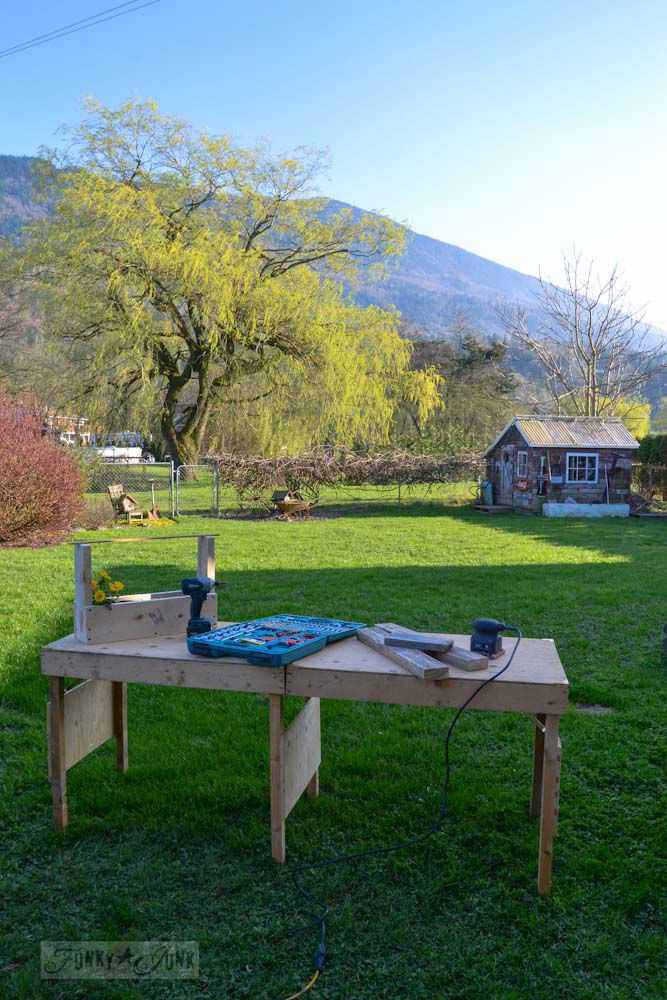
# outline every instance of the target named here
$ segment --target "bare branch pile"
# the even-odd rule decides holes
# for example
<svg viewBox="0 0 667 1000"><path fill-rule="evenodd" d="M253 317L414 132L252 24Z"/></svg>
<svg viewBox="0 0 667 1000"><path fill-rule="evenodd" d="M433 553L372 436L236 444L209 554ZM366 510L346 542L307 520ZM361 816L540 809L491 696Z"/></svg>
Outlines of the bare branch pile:
<svg viewBox="0 0 667 1000"><path fill-rule="evenodd" d="M371 457L350 452L334 455L320 452L282 458L250 458L232 454L211 454L207 458L217 466L220 484L232 486L237 494L240 504L267 504L268 494L277 489L286 489L292 492L298 492L305 498L317 498L325 488L368 485L409 487L420 484L453 483L480 479L485 473L484 462L476 455L452 457L433 455L417 455L402 451L387 451Z"/></svg>

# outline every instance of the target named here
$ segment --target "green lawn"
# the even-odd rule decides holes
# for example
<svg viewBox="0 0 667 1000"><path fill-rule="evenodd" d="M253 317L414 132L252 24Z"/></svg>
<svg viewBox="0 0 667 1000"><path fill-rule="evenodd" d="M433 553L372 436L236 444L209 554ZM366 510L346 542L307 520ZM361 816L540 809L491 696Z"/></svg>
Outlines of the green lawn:
<svg viewBox="0 0 667 1000"><path fill-rule="evenodd" d="M177 531L217 531L221 616L232 619L282 611L400 623L422 629L463 631L481 613L520 623L528 636L553 636L571 682L571 708L561 727L564 753L560 823L551 899L536 896L537 825L527 817L533 728L524 716L470 713L455 732L449 818L440 834L413 851L314 874L307 883L332 905L325 973L309 997L348 1000L435 998L525 1000L664 999L666 954L658 908L665 889L665 749L667 742L667 662L659 651L667 609L667 525L649 521L558 521L518 516L485 518L466 509L435 505L377 507L363 514L297 523L183 519ZM111 744L91 755L69 774L70 827L63 837L52 830L45 747L46 684L39 670L39 646L71 630L72 548L0 552L0 709L0 968L18 962L18 969L0 973L0 996L10 998L251 998L281 1000L308 980L317 936L285 937L296 921L288 872L269 860L268 708L266 697L145 687L129 689L130 771L117 775ZM320 799L300 801L287 823L291 859L319 858L413 835L429 824L437 808L443 764L442 739L451 711L325 701ZM46 983L39 979L39 941L43 939L194 939L200 942L202 978L191 983ZM133 591L169 589L194 570L194 540L165 544L99 547L93 568L107 567ZM604 704L613 714L581 714L575 702ZM285 906L267 930L264 915Z"/></svg>

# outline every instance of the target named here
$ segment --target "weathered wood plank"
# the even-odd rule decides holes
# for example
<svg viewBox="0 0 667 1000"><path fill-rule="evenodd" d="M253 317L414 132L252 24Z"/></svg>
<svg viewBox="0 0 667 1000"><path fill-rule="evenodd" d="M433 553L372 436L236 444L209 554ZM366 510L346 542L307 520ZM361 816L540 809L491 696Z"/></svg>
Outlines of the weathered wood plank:
<svg viewBox="0 0 667 1000"><path fill-rule="evenodd" d="M391 623L381 623L374 627L388 633L392 640L391 645L398 645L399 640L403 639L407 642L413 638L420 643L425 642L431 645L430 655L437 660L467 671L486 669L489 664L489 658L481 654L467 650L461 646L455 645L453 640L446 637L438 637L425 634ZM425 644L418 647L407 647L410 648L419 648L426 651Z"/></svg>
<svg viewBox="0 0 667 1000"><path fill-rule="evenodd" d="M468 650L462 647L453 645L451 650L437 657L452 666L468 671L483 670L489 668L489 658L482 654ZM499 664L499 669L503 664Z"/></svg>
<svg viewBox="0 0 667 1000"><path fill-rule="evenodd" d="M356 634L357 640L409 671L415 676L422 680L438 680L448 677L449 669L447 665L438 663L430 656L417 650L401 649L385 645L386 634L379 627L359 629Z"/></svg>
<svg viewBox="0 0 667 1000"><path fill-rule="evenodd" d="M453 647L453 641L422 633L404 632L389 632L384 640L385 644L396 648L409 649L415 649L423 652L436 653L442 654L447 652Z"/></svg>

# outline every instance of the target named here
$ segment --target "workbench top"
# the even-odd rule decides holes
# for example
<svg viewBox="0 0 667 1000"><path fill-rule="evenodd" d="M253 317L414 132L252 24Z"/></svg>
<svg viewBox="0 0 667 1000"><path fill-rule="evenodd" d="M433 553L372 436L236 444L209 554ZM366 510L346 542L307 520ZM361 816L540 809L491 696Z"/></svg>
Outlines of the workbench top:
<svg viewBox="0 0 667 1000"><path fill-rule="evenodd" d="M323 650L283 667L256 666L231 656L215 659L190 654L183 635L93 644L81 643L73 634L43 647L42 672L49 675L243 691L405 704L459 706L482 682L502 668L517 640L503 636L505 652L484 670L469 672L451 666L448 678L436 681L423 681L353 637L329 644ZM564 714L567 709L568 682L553 640L525 638L508 671L482 691L474 703L474 708L539 713ZM469 648L469 636L449 635L457 645Z"/></svg>
<svg viewBox="0 0 667 1000"><path fill-rule="evenodd" d="M399 665L353 638L329 645L324 650L286 667L286 694L291 695L422 705L459 706L484 681L499 671L507 661L516 642L514 638L503 637L504 651L502 656L492 661L487 669L471 672L450 666L448 679L426 681L416 677ZM553 640L524 639L508 671L482 691L471 708L563 714L567 711L568 682ZM456 645L469 648L470 636L443 633L436 635L453 639Z"/></svg>
<svg viewBox="0 0 667 1000"><path fill-rule="evenodd" d="M253 665L232 656L218 659L193 655L188 651L185 637L182 633L174 636L162 636L94 644L80 642L73 633L42 648L42 672L46 675L174 686L272 694L284 694L284 668L273 668Z"/></svg>

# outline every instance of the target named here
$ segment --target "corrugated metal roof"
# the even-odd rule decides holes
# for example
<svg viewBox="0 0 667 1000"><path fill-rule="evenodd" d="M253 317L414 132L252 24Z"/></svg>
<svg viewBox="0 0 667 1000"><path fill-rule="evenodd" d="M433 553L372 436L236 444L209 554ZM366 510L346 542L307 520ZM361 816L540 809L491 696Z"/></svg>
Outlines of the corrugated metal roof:
<svg viewBox="0 0 667 1000"><path fill-rule="evenodd" d="M529 447L621 448L632 449L640 447L636 440L618 417L582 417L521 415L513 418L483 455L488 454L499 442L508 430L515 425Z"/></svg>

